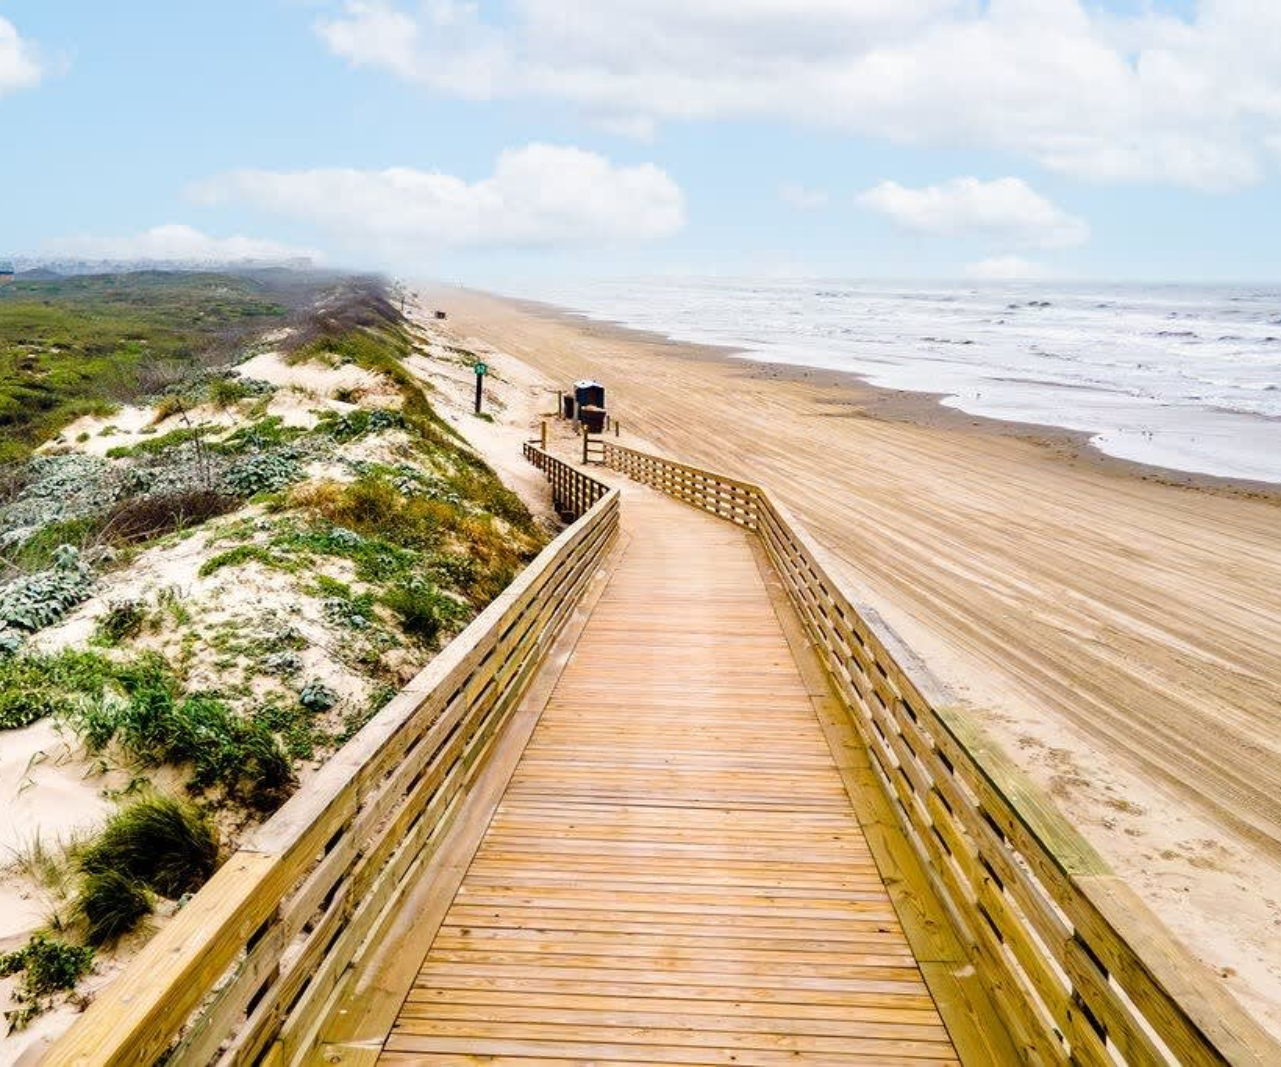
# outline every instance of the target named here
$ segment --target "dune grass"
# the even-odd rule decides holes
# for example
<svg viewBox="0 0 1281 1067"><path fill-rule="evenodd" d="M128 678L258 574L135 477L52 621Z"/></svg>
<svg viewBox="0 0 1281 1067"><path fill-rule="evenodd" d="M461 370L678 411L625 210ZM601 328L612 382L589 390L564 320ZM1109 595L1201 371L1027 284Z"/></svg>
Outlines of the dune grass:
<svg viewBox="0 0 1281 1067"><path fill-rule="evenodd" d="M73 907L73 917L83 927L85 939L93 947L109 946L136 929L154 910L153 898L145 886L117 870L108 869L86 875Z"/></svg>
<svg viewBox="0 0 1281 1067"><path fill-rule="evenodd" d="M192 805L163 795L155 795L135 802L117 812L93 841L81 851L79 861L81 870L90 875L114 871L167 898L174 899L200 888L216 870L219 847L218 835L211 822Z"/></svg>

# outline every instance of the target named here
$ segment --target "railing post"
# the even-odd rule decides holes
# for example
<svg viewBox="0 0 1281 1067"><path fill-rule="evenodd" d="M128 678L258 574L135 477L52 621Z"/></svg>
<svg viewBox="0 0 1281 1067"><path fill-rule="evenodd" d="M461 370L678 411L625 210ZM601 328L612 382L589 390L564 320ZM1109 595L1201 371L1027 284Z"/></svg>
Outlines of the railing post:
<svg viewBox="0 0 1281 1067"><path fill-rule="evenodd" d="M545 451L547 448L547 441L548 431L547 422L544 418L540 424L540 448Z"/></svg>

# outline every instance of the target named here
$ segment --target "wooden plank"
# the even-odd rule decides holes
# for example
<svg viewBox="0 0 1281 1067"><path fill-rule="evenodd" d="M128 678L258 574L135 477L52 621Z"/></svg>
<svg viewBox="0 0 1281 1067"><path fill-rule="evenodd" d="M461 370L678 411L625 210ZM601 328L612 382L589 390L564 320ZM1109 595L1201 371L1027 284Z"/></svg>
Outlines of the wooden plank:
<svg viewBox="0 0 1281 1067"><path fill-rule="evenodd" d="M389 1060L397 1051L446 1057L470 1040L469 1055L557 1057L556 1046L587 1060L626 1048L625 1060L689 1062L692 1051L757 1060L784 1048L809 1061L888 1063L922 1057L950 1063L956 1056L876 869L747 537L643 493L629 495L623 521L633 534L553 693L427 955L386 1048Z"/></svg>

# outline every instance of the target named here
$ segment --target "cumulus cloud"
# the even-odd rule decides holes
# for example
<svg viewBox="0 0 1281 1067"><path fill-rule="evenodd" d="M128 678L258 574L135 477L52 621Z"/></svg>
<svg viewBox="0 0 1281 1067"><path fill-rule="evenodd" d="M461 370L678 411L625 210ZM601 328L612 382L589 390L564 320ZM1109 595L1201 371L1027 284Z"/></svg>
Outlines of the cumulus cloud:
<svg viewBox="0 0 1281 1067"><path fill-rule="evenodd" d="M410 251L420 254L446 249L542 248L610 245L658 239L676 232L684 223L684 198L680 189L663 171L653 165L617 166L601 155L568 147L534 144L501 153L491 176L472 182L456 176L407 168L379 170L319 169L285 172L246 170L219 175L191 189L199 202L214 204L233 201L310 222L334 234L350 248L398 256Z"/></svg>
<svg viewBox="0 0 1281 1067"><path fill-rule="evenodd" d="M450 0L351 0L339 16L319 20L315 30L328 48L354 65L384 69L439 93L474 99L541 97L570 103L595 121L643 131L659 121L754 117L811 123L915 145L991 148L1025 154L1048 168L1093 180L1155 182L1211 189L1233 188L1259 180L1265 154L1262 141L1281 132L1281 4L1255 0L1203 0L1190 20L1150 11L1122 16L1081 0L703 0L582 0L508 0L504 23L485 21L478 3Z"/></svg>
<svg viewBox="0 0 1281 1067"><path fill-rule="evenodd" d="M968 278L979 281L1020 281L1041 280L1052 276L1050 271L1042 265L1014 255L1006 255L990 258L969 264L965 267L965 273Z"/></svg>
<svg viewBox="0 0 1281 1067"><path fill-rule="evenodd" d="M14 25L0 16L0 96L10 91L33 86L39 83L42 75L42 67L31 44L23 40Z"/></svg>
<svg viewBox="0 0 1281 1067"><path fill-rule="evenodd" d="M780 188L780 197L791 206L801 210L816 210L826 206L830 203L830 196L827 191L819 189L811 189L801 185L792 183L787 183Z"/></svg>
<svg viewBox="0 0 1281 1067"><path fill-rule="evenodd" d="M242 236L214 237L185 224L167 224L152 228L134 236L105 237L85 234L57 239L46 243L44 254L96 260L196 263L231 263L249 260L260 262L281 262L301 257L317 259L316 253L265 240Z"/></svg>
<svg viewBox="0 0 1281 1067"><path fill-rule="evenodd" d="M973 235L1026 246L1053 248L1077 246L1089 239L1089 226L1082 220L1070 215L1034 191L1022 179L1010 177L985 182L973 177L960 177L943 184L913 189L889 180L859 195L858 200L863 206L887 216L903 227L915 231L941 235Z"/></svg>

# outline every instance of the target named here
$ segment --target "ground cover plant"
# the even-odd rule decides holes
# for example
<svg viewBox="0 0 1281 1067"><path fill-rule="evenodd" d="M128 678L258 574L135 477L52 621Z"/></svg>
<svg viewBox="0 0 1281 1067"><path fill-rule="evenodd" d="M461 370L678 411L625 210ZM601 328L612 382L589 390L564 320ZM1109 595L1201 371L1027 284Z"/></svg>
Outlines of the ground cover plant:
<svg viewBox="0 0 1281 1067"><path fill-rule="evenodd" d="M38 933L23 947L7 954L0 954L0 978L22 975L15 996L18 1006L4 1015L10 1031L21 1029L49 1006L55 994L73 989L77 983L93 966L94 952L91 947L72 944L44 933Z"/></svg>
<svg viewBox="0 0 1281 1067"><path fill-rule="evenodd" d="M108 411L115 404L162 391L197 368L223 360L246 338L284 320L301 296L295 287L274 284L268 279L222 274L142 272L35 280L20 279L0 290L0 462L20 459L77 414Z"/></svg>

